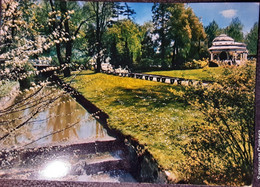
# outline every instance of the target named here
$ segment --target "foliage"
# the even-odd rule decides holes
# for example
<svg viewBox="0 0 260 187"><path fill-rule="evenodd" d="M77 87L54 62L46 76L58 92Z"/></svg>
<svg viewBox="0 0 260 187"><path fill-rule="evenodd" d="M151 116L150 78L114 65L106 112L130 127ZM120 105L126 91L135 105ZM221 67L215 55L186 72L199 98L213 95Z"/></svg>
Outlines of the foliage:
<svg viewBox="0 0 260 187"><path fill-rule="evenodd" d="M137 60L140 55L141 51L141 42L140 37L141 39L141 33L138 26L132 21L128 19L124 19L117 22L117 23L113 24L113 26L108 29L108 38L111 38L111 41L113 41L115 45L118 54L120 59L121 60L120 65L124 67L126 66L131 67L133 66L133 63L137 63Z"/></svg>
<svg viewBox="0 0 260 187"><path fill-rule="evenodd" d="M229 185L245 184L247 185L251 183L253 172L254 126L254 111L255 89L255 63L248 62L247 66L239 67L229 67L224 70L222 75L218 76L218 83L211 84L205 87L201 86L190 87L184 95L194 107L202 113L205 122L201 124L197 123L192 126L188 131L190 141L185 147L184 152L188 159L183 165L183 168L186 173L187 180L193 181L196 183L201 183L206 181L209 183L225 183ZM196 170L196 175L193 174Z"/></svg>
<svg viewBox="0 0 260 187"><path fill-rule="evenodd" d="M154 58L155 58L155 53L153 37L153 30L154 30L153 26L151 22L146 22L148 23L144 23L141 27L141 34L143 35L142 38L143 38L141 42L141 58L139 63L137 69L146 69L146 70L150 68L150 66L154 65L156 61Z"/></svg>
<svg viewBox="0 0 260 187"><path fill-rule="evenodd" d="M162 68L165 68L171 66L172 68L179 69L186 60L191 59L197 59L202 58L201 54L206 52L203 40L205 40L206 35L202 24L191 8L185 7L185 4L173 4L155 3L152 9L153 15L154 28L154 33L157 37L155 44L158 54L158 60L161 61Z"/></svg>
<svg viewBox="0 0 260 187"><path fill-rule="evenodd" d="M168 8L170 15L170 19L168 24L170 28L170 34L173 41L174 41L172 54L172 67L176 69L180 68L182 63L183 63L190 57L194 58L194 51L196 51L195 53L199 56L201 48L200 44L201 45L200 41L205 39L206 35L203 27L202 24L197 17L196 17L191 8L187 8L182 4L173 4Z"/></svg>
<svg viewBox="0 0 260 187"><path fill-rule="evenodd" d="M241 22L238 17L234 18L233 18L229 26L225 28L225 30L226 34L232 38L236 41L239 42L243 42L244 38L243 37L243 26Z"/></svg>
<svg viewBox="0 0 260 187"><path fill-rule="evenodd" d="M160 62L158 64L162 65L162 68L164 68L168 67L170 59L170 46L171 40L169 36L169 28L167 24L168 24L169 18L169 14L168 10L169 4L161 3L154 3L154 4L152 8L153 17L152 15L153 20L153 24L154 28L153 34L157 36L157 38L155 41L155 48L156 48L158 52L157 56L158 56L156 60Z"/></svg>
<svg viewBox="0 0 260 187"><path fill-rule="evenodd" d="M110 25L112 21L111 20L112 17L117 17L117 15L115 15L115 4L112 2L87 2L85 11L87 11L91 19L88 23L88 27L85 32L86 32L86 36L88 43L88 51L89 55L94 56L96 56L96 67L95 71L100 73L101 67L102 52L103 52L105 47L103 43L104 43L104 37L105 33L107 30L108 25Z"/></svg>
<svg viewBox="0 0 260 187"><path fill-rule="evenodd" d="M5 60L4 64L5 68L0 71L0 78L2 79L20 80L25 78L30 75L35 73L28 63L29 58L37 57L52 46L52 43L48 37L43 36L37 31L40 26L35 22L33 22L34 18L34 14L30 15L23 6L28 6L33 9L36 8L34 4L19 3L15 1L11 0L12 1L3 1L2 23L0 27L0 39L2 42L0 46L0 58ZM33 21L31 22L27 22L28 20Z"/></svg>
<svg viewBox="0 0 260 187"><path fill-rule="evenodd" d="M249 50L249 54L254 55L258 54L257 53L257 49L258 33L258 22L256 22L253 27L248 34L247 34L245 38L245 42L247 45L247 49Z"/></svg>
<svg viewBox="0 0 260 187"><path fill-rule="evenodd" d="M72 19L73 15L74 13L75 15L75 9L77 13L79 11L79 7L77 3L76 2L56 1L51 0L48 2L50 2L49 6L51 7L51 12L48 13L49 20L48 21L48 25L50 30L51 36L54 41L56 48L57 59L58 59L60 66L65 66L64 71L63 71L65 76L70 76L70 70L69 66L71 65L72 52L73 46L73 42L76 38L82 25L87 21L80 19L79 18L76 13L75 18L76 19Z"/></svg>
<svg viewBox="0 0 260 187"><path fill-rule="evenodd" d="M201 21L200 20L195 14L191 8L187 8L186 10L186 14L188 15L189 24L191 29L192 38L191 36L191 47L188 55L188 59L200 59L204 57L205 56L202 56L205 51L207 52L207 48L205 44L206 34L204 30L204 28Z"/></svg>
<svg viewBox="0 0 260 187"><path fill-rule="evenodd" d="M208 59L204 59L204 58L201 60L195 60L194 58L192 62L187 62L184 64L184 68L187 69L198 69L208 67L209 63Z"/></svg>
<svg viewBox="0 0 260 187"><path fill-rule="evenodd" d="M0 82L1 96L9 94L14 96L14 93L11 92L14 85L10 80L19 81L21 88L23 83L29 83L30 85L31 97L21 96L19 101L12 103L8 107L5 102L3 107L1 105L0 116L0 123L1 133L0 141L1 141L13 135L15 131L23 126L28 125L29 121L41 111L49 107L51 103L55 101L60 96L50 94L46 95L42 94L41 91L46 85L47 80L38 84L29 82L31 77L50 70L58 70L55 68L47 68L40 71L37 70L32 67L32 62L40 60L47 60L40 56L53 45L53 41L47 36L42 35L41 30L42 26L40 22L37 22L35 15L35 10L39 9L41 5L32 3L32 1L17 1L9 0L7 1L3 1L2 8L3 8L2 17L0 28L0 40L2 41L0 45L0 53L1 63L0 78ZM37 107L28 113L30 106L34 106ZM22 111L27 111L26 115L20 113Z"/></svg>
<svg viewBox="0 0 260 187"><path fill-rule="evenodd" d="M220 29L218 25L214 19L210 24L209 22L209 25L205 27L205 31L207 35L208 43L208 47L211 47L212 46L212 42L216 36L220 35Z"/></svg>
<svg viewBox="0 0 260 187"><path fill-rule="evenodd" d="M123 11L123 15L126 16L127 19L129 20L133 19L133 15L137 13L133 10L135 9L133 9L126 3L125 2L123 8L126 10Z"/></svg>

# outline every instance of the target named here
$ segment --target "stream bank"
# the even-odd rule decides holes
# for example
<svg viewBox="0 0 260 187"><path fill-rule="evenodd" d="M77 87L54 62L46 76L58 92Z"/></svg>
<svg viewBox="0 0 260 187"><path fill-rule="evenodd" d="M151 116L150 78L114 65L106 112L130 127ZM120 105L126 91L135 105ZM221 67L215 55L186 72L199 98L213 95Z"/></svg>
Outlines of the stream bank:
<svg viewBox="0 0 260 187"><path fill-rule="evenodd" d="M122 132L116 129L110 129L107 119L110 117L104 112L98 108L75 89L61 80L58 76L53 76L53 80L59 85L66 91L70 93L72 97L90 113L93 114L97 121L102 124L102 125L107 131L108 135L115 137L119 142L123 142L127 147L128 151L128 155L130 162L131 167L130 172L139 182L158 183L177 183L176 178L170 177L170 174L162 169L157 162L145 147L145 146L140 144L138 140L133 138L133 137L122 134Z"/></svg>

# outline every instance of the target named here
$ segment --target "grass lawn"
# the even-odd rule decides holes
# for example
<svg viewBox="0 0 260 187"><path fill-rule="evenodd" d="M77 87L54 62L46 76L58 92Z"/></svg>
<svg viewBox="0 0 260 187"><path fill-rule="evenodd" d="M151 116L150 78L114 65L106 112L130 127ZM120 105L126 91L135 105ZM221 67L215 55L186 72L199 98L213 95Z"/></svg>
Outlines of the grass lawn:
<svg viewBox="0 0 260 187"><path fill-rule="evenodd" d="M130 135L140 141L140 143L146 145L146 147L157 160L160 165L166 170L173 171L181 180L181 174L177 171L181 168L180 163L185 159L182 153L181 148L185 140L185 133L182 131L191 124L201 121L200 115L198 111L194 111L185 101L182 96L185 87L142 80L125 77L121 77L98 73L94 73L91 71L82 71L72 82L72 86L82 93L85 97L110 116L109 121L110 127L118 129L126 135ZM70 77L64 80L69 81Z"/></svg>
<svg viewBox="0 0 260 187"><path fill-rule="evenodd" d="M186 70L177 70L163 71L145 72L143 73L149 74L160 75L174 77L189 79L199 80L210 81L214 81L214 78L215 76L220 74L223 70L223 68L221 67L213 67L209 68L198 69Z"/></svg>

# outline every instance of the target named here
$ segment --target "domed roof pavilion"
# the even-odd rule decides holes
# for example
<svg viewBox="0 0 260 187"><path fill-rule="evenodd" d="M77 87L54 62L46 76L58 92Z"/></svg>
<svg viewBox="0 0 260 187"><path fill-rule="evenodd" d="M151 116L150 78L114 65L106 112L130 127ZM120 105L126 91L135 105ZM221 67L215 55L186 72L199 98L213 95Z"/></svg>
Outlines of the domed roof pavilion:
<svg viewBox="0 0 260 187"><path fill-rule="evenodd" d="M246 48L246 44L238 42L235 42L233 38L230 37L225 34L221 34L214 39L212 45L209 49L211 56L210 60L217 60L219 66L220 65L228 64L237 65L244 65L247 59L248 51Z"/></svg>

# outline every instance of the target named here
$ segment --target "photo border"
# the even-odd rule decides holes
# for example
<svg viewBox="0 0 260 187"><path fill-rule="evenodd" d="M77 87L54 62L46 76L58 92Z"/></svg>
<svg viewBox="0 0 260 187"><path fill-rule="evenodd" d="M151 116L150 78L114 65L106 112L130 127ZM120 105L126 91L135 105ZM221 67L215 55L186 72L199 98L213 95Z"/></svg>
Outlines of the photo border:
<svg viewBox="0 0 260 187"><path fill-rule="evenodd" d="M158 186L200 186L202 185L172 184L156 184L148 183L150 184L134 183L119 183L97 182L88 182L66 181L58 181L36 180L30 180L8 179L0 179L0 186L31 186L91 186L95 187L100 186L116 187L121 186L135 186L139 187ZM255 135L254 140L255 138L254 156L253 161L254 159L253 177L252 186L260 186L260 63L260 23L260 6L259 4L258 27L258 33L257 56L256 68L255 105ZM254 0L245 1L241 0L128 0L126 1L118 0L68 0L66 1L81 1L104 2L127 2L132 3L130 2L151 3L204 3L226 3L224 2L231 3L249 3L255 2L260 4L260 1ZM2 4L2 0L0 0L0 19L1 21L2 8L1 10ZM202 186L208 186L207 184Z"/></svg>

